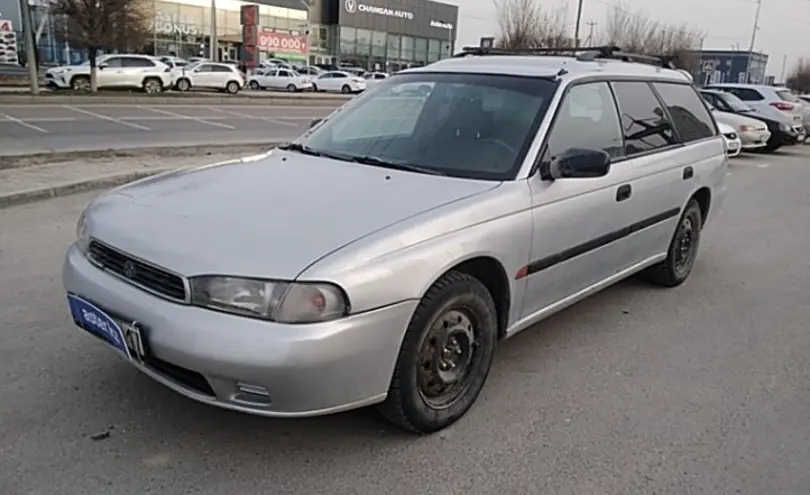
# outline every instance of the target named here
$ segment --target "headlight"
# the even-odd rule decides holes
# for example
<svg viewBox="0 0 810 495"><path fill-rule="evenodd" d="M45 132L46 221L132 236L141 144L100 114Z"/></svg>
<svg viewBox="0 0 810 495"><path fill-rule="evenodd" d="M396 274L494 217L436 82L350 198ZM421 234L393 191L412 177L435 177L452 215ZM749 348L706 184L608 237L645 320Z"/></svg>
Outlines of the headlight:
<svg viewBox="0 0 810 495"><path fill-rule="evenodd" d="M740 132L747 132L755 130L756 129L752 126L748 125L740 125L738 128Z"/></svg>
<svg viewBox="0 0 810 495"><path fill-rule="evenodd" d="M788 125L784 123L781 123L779 126L781 131L788 132L792 132L792 128Z"/></svg>
<svg viewBox="0 0 810 495"><path fill-rule="evenodd" d="M192 304L199 306L243 316L258 318L284 323L313 323L333 320L348 314L349 306L344 292L336 286L326 283L299 283L218 276L201 276L191 278Z"/></svg>
<svg viewBox="0 0 810 495"><path fill-rule="evenodd" d="M77 236L77 243L82 251L86 253L88 249L90 240L88 232L86 214L86 210L81 213L81 214L78 220L76 228Z"/></svg>

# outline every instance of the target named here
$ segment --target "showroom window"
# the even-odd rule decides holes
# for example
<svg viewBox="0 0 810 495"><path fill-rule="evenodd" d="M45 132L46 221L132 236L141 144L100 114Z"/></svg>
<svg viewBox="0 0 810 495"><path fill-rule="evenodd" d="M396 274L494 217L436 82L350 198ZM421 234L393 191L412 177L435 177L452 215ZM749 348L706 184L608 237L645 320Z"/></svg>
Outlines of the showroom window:
<svg viewBox="0 0 810 495"><path fill-rule="evenodd" d="M356 29L343 26L340 27L340 54L351 54L355 53L356 47L355 48L356 38Z"/></svg>
<svg viewBox="0 0 810 495"><path fill-rule="evenodd" d="M378 32L376 31L371 33L372 35L372 55L378 57L385 57L386 53L386 43L387 35L383 32Z"/></svg>
<svg viewBox="0 0 810 495"><path fill-rule="evenodd" d="M427 49L428 43L427 39L421 38L416 38L414 44L414 61L418 64L423 65L427 63Z"/></svg>
<svg viewBox="0 0 810 495"><path fill-rule="evenodd" d="M396 35L390 35L389 33L387 41L387 59L400 59L400 37Z"/></svg>
<svg viewBox="0 0 810 495"><path fill-rule="evenodd" d="M414 57L414 38L406 36L401 37L401 58L407 62L413 61Z"/></svg>
<svg viewBox="0 0 810 495"><path fill-rule="evenodd" d="M428 46L428 61L431 62L439 60L441 58L442 50L442 41L435 39L430 39Z"/></svg>

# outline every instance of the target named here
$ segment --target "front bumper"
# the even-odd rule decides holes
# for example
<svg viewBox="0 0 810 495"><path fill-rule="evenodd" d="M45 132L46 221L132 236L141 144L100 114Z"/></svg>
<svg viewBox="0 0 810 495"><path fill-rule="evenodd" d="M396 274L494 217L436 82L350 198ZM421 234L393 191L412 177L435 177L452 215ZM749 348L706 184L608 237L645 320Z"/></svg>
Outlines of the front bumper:
<svg viewBox="0 0 810 495"><path fill-rule="evenodd" d="M136 321L144 328L148 354L144 362L129 361L140 370L166 386L194 400L223 408L270 417L301 417L328 414L377 403L385 398L404 333L417 302L409 301L327 323L303 325L287 325L236 316L163 300L145 292L90 263L75 243L69 249L63 267L63 282L67 292L86 299L118 319L129 322ZM244 390L262 390L267 393L255 394Z"/></svg>
<svg viewBox="0 0 810 495"><path fill-rule="evenodd" d="M767 142L771 138L771 133L765 129L760 131L754 131L738 132L738 133L743 149L747 150L760 148L766 146Z"/></svg>
<svg viewBox="0 0 810 495"><path fill-rule="evenodd" d="M70 74L61 73L57 74L46 72L44 79L45 81L45 85L48 87L60 89L66 89L70 88Z"/></svg>

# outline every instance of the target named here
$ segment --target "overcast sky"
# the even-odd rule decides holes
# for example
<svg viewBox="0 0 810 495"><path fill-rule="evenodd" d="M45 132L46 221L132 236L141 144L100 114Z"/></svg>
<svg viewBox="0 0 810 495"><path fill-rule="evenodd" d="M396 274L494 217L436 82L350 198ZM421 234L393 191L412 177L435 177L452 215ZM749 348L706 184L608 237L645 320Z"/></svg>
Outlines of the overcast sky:
<svg viewBox="0 0 810 495"><path fill-rule="evenodd" d="M663 22L677 25L685 23L706 34L704 45L705 49L730 49L738 44L742 50L748 50L757 6L755 0L621 0L584 0L580 38L587 38L589 21L597 22L596 30L605 25L607 14L615 4L628 11L642 10L651 17ZM780 79L784 55L788 57L787 68L788 73L800 57L810 58L810 0L763 0L763 4L755 46L755 51L761 51L769 55L768 72ZM477 45L481 36L497 36L498 26L496 19L497 8L491 0L440 0L460 6L460 15L458 39L460 45ZM568 5L570 29L573 37L576 16L577 0L562 1L562 5ZM559 0L535 0L551 8L560 5Z"/></svg>

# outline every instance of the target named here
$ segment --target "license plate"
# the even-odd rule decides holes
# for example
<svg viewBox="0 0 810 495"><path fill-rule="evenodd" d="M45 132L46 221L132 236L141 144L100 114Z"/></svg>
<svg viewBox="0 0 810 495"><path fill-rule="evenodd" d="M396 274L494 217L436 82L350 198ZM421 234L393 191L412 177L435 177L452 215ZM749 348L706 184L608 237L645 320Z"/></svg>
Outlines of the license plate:
<svg viewBox="0 0 810 495"><path fill-rule="evenodd" d="M130 358L130 353L128 349L127 342L124 332L120 325L111 317L98 307L83 299L69 294L67 297L70 310L72 314L74 321L78 326L92 334L102 339L128 358Z"/></svg>

